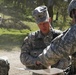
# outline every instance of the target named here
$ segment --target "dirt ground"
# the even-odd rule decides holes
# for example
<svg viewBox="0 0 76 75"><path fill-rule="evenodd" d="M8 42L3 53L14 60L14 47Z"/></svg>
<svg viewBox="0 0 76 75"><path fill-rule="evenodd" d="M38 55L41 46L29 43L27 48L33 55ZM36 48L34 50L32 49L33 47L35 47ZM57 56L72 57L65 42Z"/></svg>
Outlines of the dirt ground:
<svg viewBox="0 0 76 75"><path fill-rule="evenodd" d="M24 68L24 65L22 65L19 58L20 54L20 48L18 48L18 50L7 51L1 50L0 51L0 57L3 56L7 56L9 61L10 65L9 75L31 75L31 72L24 70L20 70L16 68Z"/></svg>

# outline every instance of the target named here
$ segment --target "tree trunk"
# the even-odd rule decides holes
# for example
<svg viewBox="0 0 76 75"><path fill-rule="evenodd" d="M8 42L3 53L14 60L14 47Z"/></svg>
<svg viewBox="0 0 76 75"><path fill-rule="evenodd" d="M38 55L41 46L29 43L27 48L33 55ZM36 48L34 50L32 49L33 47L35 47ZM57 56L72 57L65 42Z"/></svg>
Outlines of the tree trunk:
<svg viewBox="0 0 76 75"><path fill-rule="evenodd" d="M43 5L43 0L37 0L37 6Z"/></svg>
<svg viewBox="0 0 76 75"><path fill-rule="evenodd" d="M57 10L56 16L56 20L58 20L58 12Z"/></svg>
<svg viewBox="0 0 76 75"><path fill-rule="evenodd" d="M49 15L53 21L53 6L49 6L48 9Z"/></svg>

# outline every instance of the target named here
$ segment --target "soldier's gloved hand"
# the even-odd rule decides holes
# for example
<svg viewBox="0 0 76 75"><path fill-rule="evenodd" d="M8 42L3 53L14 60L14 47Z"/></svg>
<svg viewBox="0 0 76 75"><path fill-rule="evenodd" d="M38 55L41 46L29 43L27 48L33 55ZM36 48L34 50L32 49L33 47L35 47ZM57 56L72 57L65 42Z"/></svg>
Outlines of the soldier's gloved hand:
<svg viewBox="0 0 76 75"><path fill-rule="evenodd" d="M40 61L36 61L36 65L41 65L41 62Z"/></svg>
<svg viewBox="0 0 76 75"><path fill-rule="evenodd" d="M46 62L45 59L40 59L39 55L37 58L37 59L40 63L42 65L46 67L47 69L50 65L50 62Z"/></svg>
<svg viewBox="0 0 76 75"><path fill-rule="evenodd" d="M42 65L46 67L46 66L42 61L44 60L41 60L38 56L37 59L36 64L37 66Z"/></svg>

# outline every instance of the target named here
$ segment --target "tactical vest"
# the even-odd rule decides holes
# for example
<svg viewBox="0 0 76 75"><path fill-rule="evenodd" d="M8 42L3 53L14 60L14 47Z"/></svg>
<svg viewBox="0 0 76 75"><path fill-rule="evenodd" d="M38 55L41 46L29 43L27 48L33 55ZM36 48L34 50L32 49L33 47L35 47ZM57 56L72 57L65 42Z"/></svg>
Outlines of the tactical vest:
<svg viewBox="0 0 76 75"><path fill-rule="evenodd" d="M72 53L74 54L71 54L72 58L71 60L71 64L65 69L65 72L68 73L64 75L76 75L76 52ZM63 32L63 36L68 30L67 28L67 30Z"/></svg>
<svg viewBox="0 0 76 75"><path fill-rule="evenodd" d="M48 40L49 40L48 44L49 43L48 45L46 45L43 38L37 38L39 33L39 32L38 30L36 33L35 31L35 37L33 38L32 45L32 54L31 52L32 56L33 56L33 55L37 57L38 55L42 53L45 48L49 45L53 39L59 35L60 34L53 31L51 31L52 33L51 37L52 35L53 37L51 40L50 36Z"/></svg>
<svg viewBox="0 0 76 75"><path fill-rule="evenodd" d="M38 38L38 35L40 32L39 31L35 32L34 35L35 37L31 37L31 36L33 36L33 35L31 35L29 36L29 39L30 37L32 38L32 41L31 41L31 49L29 54L33 57L35 58L35 57L38 57L39 54L41 54L43 51L48 45L46 45L43 38ZM30 69L42 69L42 68L45 69L46 67L42 65L38 65L38 66L37 65L36 66L27 66L28 68L30 68ZM52 40L60 34L53 31L52 31L52 35L51 35L52 36L52 39L49 37L49 45L51 43L51 40ZM51 40L50 40L51 39Z"/></svg>

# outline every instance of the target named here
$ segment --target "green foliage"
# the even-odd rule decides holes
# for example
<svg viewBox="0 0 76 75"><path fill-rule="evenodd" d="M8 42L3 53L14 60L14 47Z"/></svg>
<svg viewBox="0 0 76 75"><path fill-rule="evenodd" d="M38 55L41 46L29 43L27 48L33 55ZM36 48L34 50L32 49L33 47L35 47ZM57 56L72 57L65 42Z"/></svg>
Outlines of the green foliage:
<svg viewBox="0 0 76 75"><path fill-rule="evenodd" d="M35 31L38 30L38 27L36 23L35 22L31 22L25 21L23 22L28 25L31 29L31 31Z"/></svg>
<svg viewBox="0 0 76 75"><path fill-rule="evenodd" d="M12 45L20 44L18 45L22 44L24 37L26 37L26 35L27 35L31 32L38 30L38 28L36 24L36 23L25 21L22 22L25 23L31 28L31 31L30 31L27 29L20 30L14 29L12 29L0 28L0 45L4 45L3 44L7 45L10 44L8 45L14 44ZM8 40L8 38L9 38L9 39Z"/></svg>
<svg viewBox="0 0 76 75"><path fill-rule="evenodd" d="M19 35L25 34L25 35L29 33L30 31L26 29L24 30L23 30L19 31L21 30L9 29L4 28L6 29L2 28L0 28L0 35L5 34L16 34L14 35L19 34L21 34Z"/></svg>
<svg viewBox="0 0 76 75"><path fill-rule="evenodd" d="M63 31L69 28L70 26L70 25L67 21L67 23L59 21L54 23L53 24L54 29L55 28Z"/></svg>
<svg viewBox="0 0 76 75"><path fill-rule="evenodd" d="M5 0L0 0L0 4L2 4L4 1Z"/></svg>
<svg viewBox="0 0 76 75"><path fill-rule="evenodd" d="M38 28L36 24L37 23L25 21L22 23L25 23L30 27L32 31L30 31L27 29L20 30L14 29L12 29L0 28L0 49L6 50L10 50L10 51L15 47L16 48L17 47L21 47L22 44L24 39L29 33L34 31L37 30L38 30Z"/></svg>
<svg viewBox="0 0 76 75"><path fill-rule="evenodd" d="M32 10L39 5L43 5L43 4L48 6L48 1L50 0L0 0L0 15L2 15L2 18L5 19L3 26L3 27L0 28L0 48L3 48L8 46L11 50L11 45L16 46L18 45L21 46L24 38L31 32L35 31L39 29L36 23L35 22L34 18L32 16ZM53 13L56 15L57 11L59 13L58 16L58 20L54 22L53 23L53 27L57 29L63 30L67 29L70 25L69 23L70 21L69 17L67 15L67 9L68 3L67 3L62 0L52 0L54 1L53 6ZM27 28L25 29L24 27L27 26L31 29L31 31ZM56 17L56 16L54 16L54 21ZM9 19L9 18L13 18L14 19ZM66 18L66 22L64 21ZM23 26L23 27L22 29L21 26ZM8 27L12 26L11 27L11 28ZM19 27L21 28L16 28ZM50 2L49 4L51 4ZM6 20L7 19L9 20Z"/></svg>
<svg viewBox="0 0 76 75"><path fill-rule="evenodd" d="M11 48L17 47L21 47L22 43L23 43L23 39L27 36L30 31L26 30L18 31L20 30L10 29L8 30L3 28L1 29L0 30L0 49L11 50L13 49Z"/></svg>
<svg viewBox="0 0 76 75"><path fill-rule="evenodd" d="M51 14L56 13L56 12L59 12L59 14L61 14L63 16L64 20L67 19L65 18L67 16L67 6L68 6L68 2L65 2L64 0L0 0L0 3L1 3L1 9L2 9L2 12L4 10L6 11L4 8L6 6L8 8L11 9L12 12L11 14L14 12L16 13L16 17L21 18L23 17L26 18L26 16L31 15L32 11L36 7L40 5L43 5L43 4L47 6L52 6L51 8L48 7L49 8L49 12L51 16ZM15 15L14 13L12 16ZM54 10L54 12L51 11ZM9 12L9 10L7 10ZM10 14L10 13L7 13ZM51 2L51 1L53 1ZM21 16L23 16L21 17ZM53 3L52 2L53 2ZM18 16L17 16L18 15Z"/></svg>
<svg viewBox="0 0 76 75"><path fill-rule="evenodd" d="M71 18L67 16L66 21L67 22L63 21L63 18L60 14L59 19L60 20L57 20L53 21L53 27L59 29L59 30L63 30L63 31L69 28L70 26ZM55 20L55 15L54 18Z"/></svg>

